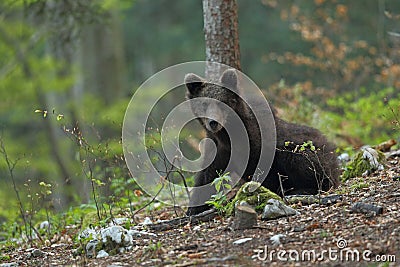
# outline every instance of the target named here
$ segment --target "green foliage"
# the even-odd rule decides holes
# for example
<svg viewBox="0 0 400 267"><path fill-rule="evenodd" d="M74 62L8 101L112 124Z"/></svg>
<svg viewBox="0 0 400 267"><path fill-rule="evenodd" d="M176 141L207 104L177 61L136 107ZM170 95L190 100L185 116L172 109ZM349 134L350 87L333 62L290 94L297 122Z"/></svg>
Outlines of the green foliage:
<svg viewBox="0 0 400 267"><path fill-rule="evenodd" d="M344 171L341 177L342 181L345 181L351 178L357 177L361 177L365 172L375 171L378 167L372 165L369 159L365 154L366 153L364 150L360 150L354 157L345 167ZM385 162L385 156L382 152L378 151L375 150L377 154L377 160L376 158L377 163L382 164L382 167ZM374 155L369 155L372 156Z"/></svg>
<svg viewBox="0 0 400 267"><path fill-rule="evenodd" d="M219 175L212 183L212 185L214 185L217 192L220 192L225 190L229 190L231 189L231 185L228 183L231 181L231 177L229 176L229 172L226 173L222 175Z"/></svg>
<svg viewBox="0 0 400 267"><path fill-rule="evenodd" d="M91 228L92 228L96 226L106 226L106 221L107 223L108 218L103 219L99 219L98 216L97 210L89 212L85 214L84 215L82 221L82 229Z"/></svg>
<svg viewBox="0 0 400 267"><path fill-rule="evenodd" d="M289 147L294 146L293 150L292 151L296 153L297 152L303 152L307 149L309 149L314 152L316 151L316 147L314 146L312 141L310 139L302 144L294 144L294 143L290 141L286 141L284 145L286 146L284 147Z"/></svg>
<svg viewBox="0 0 400 267"><path fill-rule="evenodd" d="M362 97L353 92L347 93L335 98L330 99L327 104L333 111L324 113L322 121L326 122L320 124L330 125L330 128L335 130L337 134L359 138L363 143L373 145L394 138L398 129L392 128L396 121L396 117L400 114L400 97L393 88L385 88L379 91L367 93L366 89L361 89Z"/></svg>
<svg viewBox="0 0 400 267"><path fill-rule="evenodd" d="M352 184L351 187L351 189L356 190L365 189L363 188L368 188L369 186L369 184L364 182L365 181L360 181L360 182Z"/></svg>
<svg viewBox="0 0 400 267"><path fill-rule="evenodd" d="M210 200L205 203L211 205L220 213L225 213L226 209L226 201L227 203L226 195L227 191L231 190L232 186L228 183L231 181L231 177L229 176L229 172L226 173L222 175L220 174L212 183L214 186L217 192L216 194L212 195Z"/></svg>
<svg viewBox="0 0 400 267"><path fill-rule="evenodd" d="M25 216L32 225L48 219L53 227L49 231L38 230L45 237L64 230L66 225L79 224L90 210L91 223L104 224L114 211L133 211L134 203L143 199L134 178L130 177L123 158L120 134L124 114L134 87L163 67L181 61L204 59L204 37L202 31L201 3L197 1L133 1L102 0L85 5L86 0L79 0L59 12L46 13L46 6L56 6L61 1L52 1L54 5L46 5L49 0L7 0L0 3L0 133L7 145L9 157L16 160L15 179L25 208L22 215L15 212L18 207L4 160L0 160L0 198L0 221L7 237L20 237L28 231L33 235L33 229L25 229L21 217ZM292 3L292 1L258 1L251 4L239 0L241 39L242 65L257 83L266 89L277 83L266 95L273 100L279 112L290 121L308 124L320 129L332 139L346 135L361 139L363 143L376 144L398 135L400 128L399 70L398 59L385 38L376 38L377 34L389 30L390 21L377 11L374 1L339 3L335 1L316 1ZM107 99L97 87L90 92L85 86L86 70L78 67L77 57L64 56L73 50L80 51L79 45L73 44L82 28L104 21L109 31L110 14L123 10L121 18L125 38L126 78L130 85L112 99ZM168 97L151 114L145 144L154 164L165 169L163 154L157 154L160 150L160 126L169 110L184 98L184 92L180 90L176 95ZM77 193L90 185L90 204L68 209L63 215L54 212L60 199L56 199L72 180L73 184L64 195L82 203ZM230 190L229 174L223 174L213 182L218 193L208 202L222 212L226 209L224 190ZM187 148L189 157L196 157L199 153L184 140L189 137L198 140L191 129L183 129L180 133L180 146ZM145 100L132 109L132 120L137 120L148 114ZM53 154L58 150L69 174L65 178ZM312 141L294 145L296 151L315 150ZM146 100L160 95L164 92L162 87L146 90ZM173 171L167 179L177 184L183 183L180 174ZM389 0L387 9L399 7L399 3ZM187 185L193 185L193 176L185 173ZM381 26L371 25L369 21L384 21ZM95 73L97 79L105 74ZM358 168L348 167L349 172ZM261 208L255 201L257 211ZM163 12L167 6L170 12ZM394 58L384 57L392 54Z"/></svg>
<svg viewBox="0 0 400 267"><path fill-rule="evenodd" d="M40 235L42 240L49 240L60 233L64 233L74 239L76 233L76 229L81 227L81 224L85 217L92 212L95 212L96 207L92 205L83 204L75 207L70 207L67 211L58 213L53 213L49 216L48 211L42 209L35 211L35 216L31 218L31 223ZM21 219L19 218L15 220L8 220L0 224L0 233L7 240L4 242L0 242L1 247L9 248L15 246L16 242L26 241L27 237L25 233L26 231L25 226L21 223ZM41 222L45 221L48 220L50 226L42 229L39 227ZM43 245L40 240L36 238L31 241L39 245ZM31 228L27 230L34 236L36 236L36 232L34 233ZM98 220L96 220L96 225L98 224Z"/></svg>
<svg viewBox="0 0 400 267"><path fill-rule="evenodd" d="M161 249L163 244L161 244L163 243L159 241L156 243L150 243L148 246L148 248L149 250L154 252L157 251Z"/></svg>
<svg viewBox="0 0 400 267"><path fill-rule="evenodd" d="M11 259L9 255L4 255L0 254L0 262L7 261L9 261Z"/></svg>
<svg viewBox="0 0 400 267"><path fill-rule="evenodd" d="M336 97L327 99L326 106L324 110L316 106L301 93L303 89L302 85L296 85L292 92L290 103L281 102L279 111L281 116L289 121L313 126L322 131L330 140L334 140L340 147L357 146L364 144L374 145L390 139L394 138L399 131L400 105L400 97L394 88L390 87L374 92L369 92L365 87L357 91L348 92ZM297 108L292 107L291 101L295 101ZM347 143L350 140L357 140L356 143ZM289 90L287 86L282 84L282 88Z"/></svg>
<svg viewBox="0 0 400 267"><path fill-rule="evenodd" d="M110 190L111 192L109 201L112 203L122 211L125 211L129 206L129 212L133 212L134 208L139 208L132 203L141 203L143 192L139 188L137 184L135 179L128 176L121 176L117 173L113 179L111 179L110 186ZM122 171L119 169L115 169L115 171Z"/></svg>

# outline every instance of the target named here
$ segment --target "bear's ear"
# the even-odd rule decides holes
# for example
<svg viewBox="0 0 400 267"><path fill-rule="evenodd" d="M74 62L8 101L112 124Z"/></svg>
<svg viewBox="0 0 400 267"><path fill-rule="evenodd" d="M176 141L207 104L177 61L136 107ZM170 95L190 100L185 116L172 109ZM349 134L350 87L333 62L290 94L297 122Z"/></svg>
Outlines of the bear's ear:
<svg viewBox="0 0 400 267"><path fill-rule="evenodd" d="M184 82L188 90L191 95L195 95L199 92L201 88L204 83L204 80L200 77L195 74L191 73L185 75Z"/></svg>
<svg viewBox="0 0 400 267"><path fill-rule="evenodd" d="M233 90L237 90L237 82L238 80L236 72L234 69L226 69L222 75L220 80L222 85L228 88Z"/></svg>

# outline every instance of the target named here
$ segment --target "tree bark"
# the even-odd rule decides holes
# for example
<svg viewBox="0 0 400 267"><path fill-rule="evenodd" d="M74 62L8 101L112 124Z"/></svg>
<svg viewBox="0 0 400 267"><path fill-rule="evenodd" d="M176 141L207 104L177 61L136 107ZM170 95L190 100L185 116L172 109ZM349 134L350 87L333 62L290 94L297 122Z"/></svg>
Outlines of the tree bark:
<svg viewBox="0 0 400 267"><path fill-rule="evenodd" d="M206 47L206 61L212 63L207 65L206 72L206 78L212 81L217 81L221 75L223 70L221 70L219 65L212 64L214 62L225 64L237 69L240 70L240 54L239 43L238 24L237 5L236 0L203 0L204 27Z"/></svg>

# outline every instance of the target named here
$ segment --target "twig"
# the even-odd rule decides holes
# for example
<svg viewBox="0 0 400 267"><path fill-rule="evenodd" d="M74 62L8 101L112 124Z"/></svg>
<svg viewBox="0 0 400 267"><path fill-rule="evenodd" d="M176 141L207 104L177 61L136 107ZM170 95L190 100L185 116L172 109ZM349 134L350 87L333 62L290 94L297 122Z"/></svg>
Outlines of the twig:
<svg viewBox="0 0 400 267"><path fill-rule="evenodd" d="M153 198L142 207L137 210L132 214L132 218L134 218L134 216L147 207L152 203L153 203L164 187L165 185L165 183L162 183L162 185L158 192L153 196Z"/></svg>
<svg viewBox="0 0 400 267"><path fill-rule="evenodd" d="M2 138L0 135L0 152L3 156L6 162L9 174L13 185L13 189L16 195L20 211L21 216L23 220L25 228L25 233L28 238L28 225L25 214L24 210L25 210L19 194L18 188L17 188L14 175L14 169L19 159L18 159L13 162L9 158Z"/></svg>
<svg viewBox="0 0 400 267"><path fill-rule="evenodd" d="M281 178L283 177L288 178L288 176L282 175L278 173L278 178L279 182L282 195L283 200L287 203L286 201L287 201L284 193L284 189L283 187L282 180Z"/></svg>

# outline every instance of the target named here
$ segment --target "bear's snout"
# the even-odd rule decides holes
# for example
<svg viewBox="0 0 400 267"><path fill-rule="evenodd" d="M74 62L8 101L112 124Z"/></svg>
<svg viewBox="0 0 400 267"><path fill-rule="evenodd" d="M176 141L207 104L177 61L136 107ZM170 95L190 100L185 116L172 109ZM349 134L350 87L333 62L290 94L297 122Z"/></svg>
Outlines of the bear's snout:
<svg viewBox="0 0 400 267"><path fill-rule="evenodd" d="M209 123L210 128L214 130L216 130L218 127L218 122L214 120L210 120Z"/></svg>

